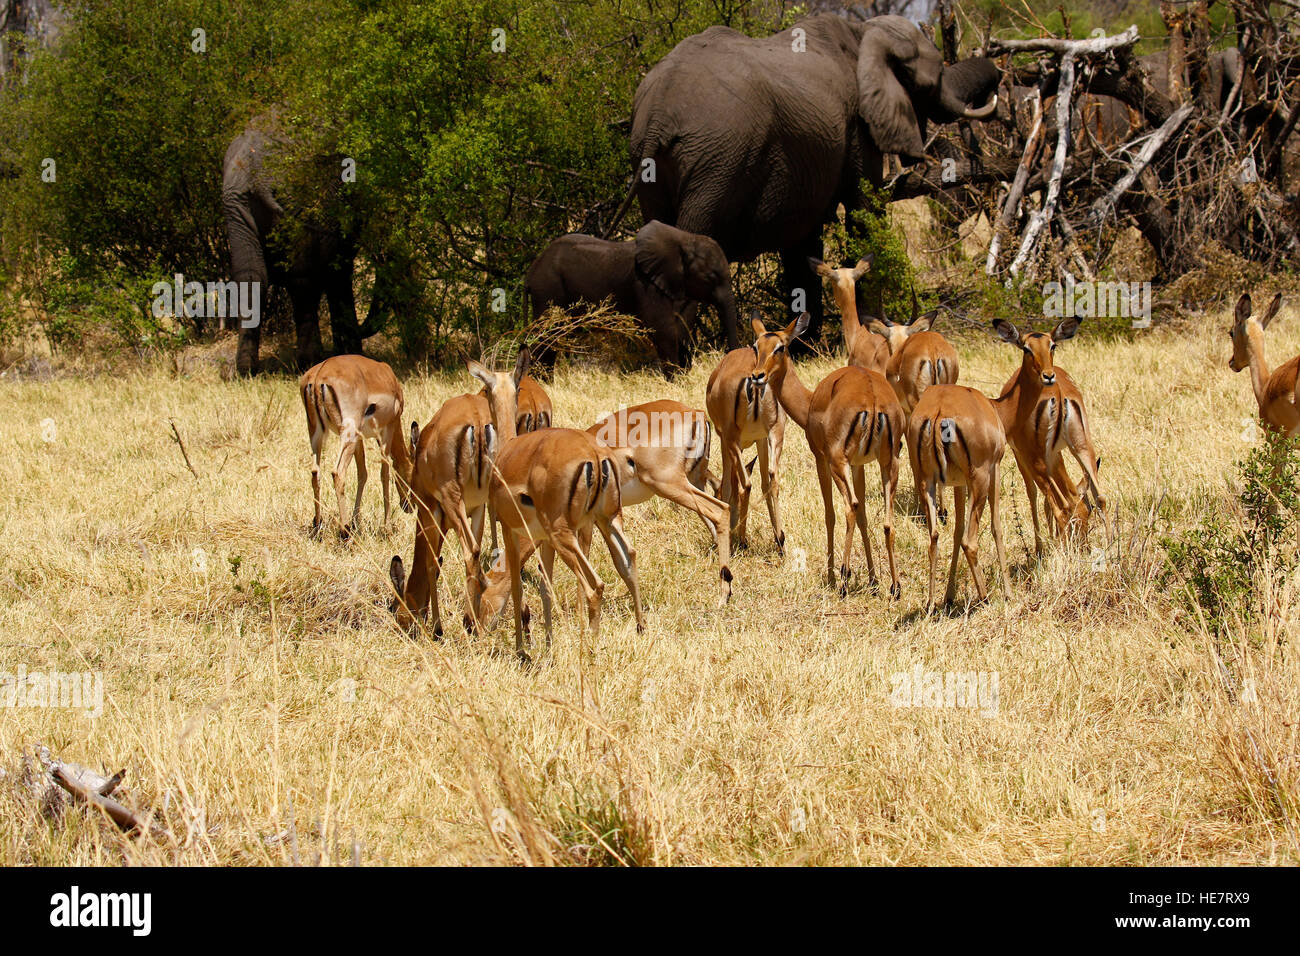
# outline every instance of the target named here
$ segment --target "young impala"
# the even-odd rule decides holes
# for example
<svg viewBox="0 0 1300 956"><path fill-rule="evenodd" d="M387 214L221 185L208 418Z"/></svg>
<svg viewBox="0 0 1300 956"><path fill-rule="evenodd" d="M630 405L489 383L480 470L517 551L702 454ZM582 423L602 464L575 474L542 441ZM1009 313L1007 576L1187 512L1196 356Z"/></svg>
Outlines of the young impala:
<svg viewBox="0 0 1300 956"><path fill-rule="evenodd" d="M938 312L933 311L919 316L919 306L914 289L912 294L913 312L911 320L906 325L874 319L867 324L871 331L884 338L891 352L885 372L906 413L910 415L926 388L936 384L956 384L959 376L959 364L956 352L943 336L931 330Z"/></svg>
<svg viewBox="0 0 1300 956"><path fill-rule="evenodd" d="M815 460L823 500L827 537L827 581L835 586L834 528L836 523L832 482L844 500L846 528L840 571L840 595L847 595L855 521L862 535L870 584L877 584L872 545L867 522L865 494L865 465L872 460L879 464L884 501L884 537L891 582L890 595L897 598L901 593L894 552L893 509L898 473L898 458L907 420L890 385L879 372L851 366L834 371L811 392L798 378L788 355L789 343L806 329L806 321L777 332L766 332L757 321L754 327L759 347L767 340L779 340L781 346L759 349L768 359L755 371L755 377L765 377L787 415L803 428Z"/></svg>
<svg viewBox="0 0 1300 956"><path fill-rule="evenodd" d="M1300 356L1295 357L1270 372L1264 353L1264 333L1281 306L1281 296L1279 292L1273 297L1261 318L1252 318L1252 301L1249 294L1243 294L1236 303L1234 323L1230 333L1233 345L1233 354L1229 364L1234 373L1250 368L1252 386L1265 428L1293 436L1300 433L1300 399L1297 394L1300 377Z"/></svg>
<svg viewBox="0 0 1300 956"><path fill-rule="evenodd" d="M362 494L367 478L364 439L371 438L379 444L385 525L390 518L390 460L397 468L399 497L403 510L410 511L409 488L413 466L408 454L401 419L404 408L403 391L390 366L359 355L334 356L308 370L300 379L299 387L306 414L312 454L311 480L315 509L311 532L318 534L322 526L322 508L319 470L324 439L327 431L340 436L340 452L332 474L339 510L340 533L344 538L357 527ZM348 464L355 458L358 482L351 521L344 525L345 503L344 488Z"/></svg>
<svg viewBox="0 0 1300 956"><path fill-rule="evenodd" d="M494 466L500 448L515 436L518 384L531 361L528 349L521 349L513 372L493 372L477 361L465 360L468 371L485 384L486 394L465 394L448 400L421 433L412 427L414 470L411 484L417 507L414 560L408 581L399 557L393 560L394 582L402 599L397 609L398 625L409 629L413 615L421 617L432 604L433 634L440 637L443 633L437 587L441 569L441 550L449 529L454 528L460 540L466 569L467 605L464 620L467 630L472 630L481 592L486 583L479 563L485 509L488 502Z"/></svg>
<svg viewBox="0 0 1300 956"><path fill-rule="evenodd" d="M869 254L851 268L833 268L820 260L809 258L809 263L817 274L828 281L836 305L840 309L843 335L849 365L885 373L890 355L889 343L860 322L856 302L856 284L870 269L875 256Z"/></svg>
<svg viewBox="0 0 1300 956"><path fill-rule="evenodd" d="M1009 582L998 509L998 470L1006 445L1002 410L976 389L940 383L925 390L910 416L906 438L918 498L923 501L929 536L929 561L927 613L934 607L934 581L938 552L938 505L942 487L954 487L955 515L952 556L944 602L951 605L956 593L956 576L960 554L965 553L980 602L985 601L988 593L978 560L979 523L986 502L990 509L994 539L1004 590ZM970 513L968 518L965 506L969 497Z"/></svg>
<svg viewBox="0 0 1300 956"><path fill-rule="evenodd" d="M1054 364L1056 343L1073 338L1080 326L1077 317L1062 320L1051 333L1023 332L1006 320L995 320L992 327L1002 340L1023 350L1022 364L1007 382L996 402L1029 498L1037 554L1042 552L1037 498L1040 490L1043 494L1047 512L1058 535L1065 536L1073 525L1086 532L1088 509L1065 467L1063 451L1068 449L1080 465L1093 504L1102 512L1109 542L1114 535L1107 503L1099 488L1097 469L1099 460L1092 443L1082 394L1064 369Z"/></svg>
<svg viewBox="0 0 1300 956"><path fill-rule="evenodd" d="M498 456L492 484L492 503L501 526L515 620L516 653L522 662L530 661L524 646L525 620L523 615L521 571L526 548L538 547L543 570L542 599L548 647L551 639L551 586L555 555L559 555L575 574L584 597L594 638L598 638L604 584L593 569L580 540L594 525L605 540L616 571L625 582L633 602L638 632L644 629L634 552L621 526L621 497L613 452L584 431L551 428L531 433L507 442Z"/></svg>
<svg viewBox="0 0 1300 956"><path fill-rule="evenodd" d="M785 537L780 517L778 471L782 451L786 414L759 370L765 365L774 350L785 348L784 341L778 336L765 337L759 313L751 313L751 324L760 338L752 347L732 350L725 355L710 377L706 391L706 408L717 432L722 454L722 480L719 495L730 507L730 535L734 548L746 547L746 531L751 485L740 455L745 448L757 443L761 485L771 521L778 553L784 554ZM806 313L788 326L787 332L792 339L796 325L807 322Z"/></svg>

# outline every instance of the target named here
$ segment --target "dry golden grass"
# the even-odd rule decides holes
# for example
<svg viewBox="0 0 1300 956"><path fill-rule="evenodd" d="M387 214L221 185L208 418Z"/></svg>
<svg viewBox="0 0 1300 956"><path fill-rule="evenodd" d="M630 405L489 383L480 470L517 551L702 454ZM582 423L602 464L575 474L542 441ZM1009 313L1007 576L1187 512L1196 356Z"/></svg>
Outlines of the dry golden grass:
<svg viewBox="0 0 1300 956"><path fill-rule="evenodd" d="M497 862L1047 864L1296 863L1300 857L1283 808L1296 806L1299 669L1282 633L1241 645L1234 659L1259 692L1240 702L1226 689L1210 644L1156 582L1160 537L1189 527L1208 501L1225 496L1254 406L1247 377L1228 372L1225 314L1193 334L1146 333L1131 344L1106 344L1084 333L1057 353L1085 391L1120 540L1101 563L1099 527L1082 549L1055 549L1035 567L1026 498L1009 456L1000 479L1013 582L1008 596L994 573L989 606L923 618L925 529L916 519L900 520L901 604L867 591L858 577L845 601L823 583L823 513L806 440L789 426L781 482L788 556L778 559L760 497L749 517L753 549L734 558L735 598L716 609L716 568L702 524L663 501L628 510L624 522L637 551L648 629L636 634L627 597L599 543L595 550L607 597L600 642L580 634L573 578L561 570L556 642L532 672L514 663L508 619L473 639L450 627L446 643L408 639L390 624L386 567L395 552L410 558L413 518L401 512L382 530L374 454L361 534L349 543L310 540L309 452L303 413L291 378L223 382L212 366L0 385L0 495L0 670L102 670L107 702L97 720L75 711L0 707L0 864L492 863ZM173 836L162 843L128 840L84 813L49 822L20 785L21 754L44 742L56 756L108 772L127 767L122 801L155 812ZM558 424L584 426L619 405L672 396L701 406L712 355L679 381L566 368L551 386ZM998 674L997 712L891 706L891 675L915 669ZM1020 356L989 338L961 343L963 382L995 393ZM425 422L445 397L477 387L466 375L406 375L408 416ZM1300 315L1283 313L1268 335L1275 363L1300 348ZM464 580L454 559L442 579L444 608L458 608ZM808 383L835 367L827 359L800 367ZM174 420L198 477L188 471L168 423ZM912 507L911 474L902 467L903 508ZM989 567L992 547L986 520L980 544ZM872 507L879 509L878 477L868 473Z"/></svg>

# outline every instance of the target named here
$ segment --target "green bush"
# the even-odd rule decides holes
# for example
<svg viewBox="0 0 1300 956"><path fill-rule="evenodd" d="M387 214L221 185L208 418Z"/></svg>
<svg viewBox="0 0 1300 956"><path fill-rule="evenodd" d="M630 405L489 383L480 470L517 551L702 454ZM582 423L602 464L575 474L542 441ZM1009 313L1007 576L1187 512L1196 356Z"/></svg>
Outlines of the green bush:
<svg viewBox="0 0 1300 956"><path fill-rule="evenodd" d="M1238 468L1238 492L1226 508L1205 515L1199 526L1180 538L1163 541L1168 562L1161 576L1161 586L1176 588L1187 607L1202 616L1208 629L1217 636L1225 636L1231 627L1251 623L1262 611L1262 598L1300 568L1300 554L1295 547L1300 506L1300 467L1296 441L1267 431L1265 441L1253 448Z"/></svg>

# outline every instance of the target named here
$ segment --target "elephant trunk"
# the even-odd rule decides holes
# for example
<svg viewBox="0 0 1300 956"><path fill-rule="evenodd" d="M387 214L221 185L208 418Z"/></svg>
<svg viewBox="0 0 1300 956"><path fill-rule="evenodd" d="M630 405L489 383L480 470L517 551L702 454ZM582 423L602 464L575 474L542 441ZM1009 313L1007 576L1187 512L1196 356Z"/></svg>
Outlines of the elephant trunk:
<svg viewBox="0 0 1300 956"><path fill-rule="evenodd" d="M718 310L726 337L728 350L733 350L740 347L738 335L738 309L732 292L729 287L723 287L718 290L715 297L715 305Z"/></svg>
<svg viewBox="0 0 1300 956"><path fill-rule="evenodd" d="M952 119L984 120L995 113L997 105L996 89L1000 76L997 66L987 59L973 58L946 68L940 84L939 97L939 108ZM977 107L969 105L986 96L990 97L985 105Z"/></svg>

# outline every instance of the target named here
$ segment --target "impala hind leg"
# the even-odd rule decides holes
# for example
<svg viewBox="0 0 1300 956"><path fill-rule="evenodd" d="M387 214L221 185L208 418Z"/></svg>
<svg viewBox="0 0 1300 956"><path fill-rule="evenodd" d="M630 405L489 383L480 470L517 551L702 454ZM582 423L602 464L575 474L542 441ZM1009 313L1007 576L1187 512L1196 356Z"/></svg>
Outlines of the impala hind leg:
<svg viewBox="0 0 1300 956"><path fill-rule="evenodd" d="M320 473L323 443L326 429L318 424L311 432L310 439L313 462L311 468L311 483L314 505L314 514L311 530L313 536L319 535L322 527L322 506Z"/></svg>
<svg viewBox="0 0 1300 956"><path fill-rule="evenodd" d="M633 601L637 632L643 633L645 625L639 593L635 550L624 534L619 516L616 514L607 520L600 519L597 523L608 548L616 570L624 582Z"/></svg>
<svg viewBox="0 0 1300 956"><path fill-rule="evenodd" d="M953 536L953 548L944 600L945 605L950 605L955 601L958 565L962 552L962 544L965 540L967 519L966 509L967 489L965 485L958 485L953 488L955 518Z"/></svg>
<svg viewBox="0 0 1300 956"><path fill-rule="evenodd" d="M413 618L424 618L432 604L433 635L441 639L442 631L437 591L440 566L440 557L445 530L443 524L441 508L435 505L431 508L421 501L417 505L414 558L411 573L408 578L403 599L404 608L399 605L398 622L400 627L409 628Z"/></svg>
<svg viewBox="0 0 1300 956"><path fill-rule="evenodd" d="M828 467L831 477L844 502L845 512L845 539L843 545L839 573L839 592L841 599L847 595L848 584L851 574L850 566L853 536L856 519L856 509L851 486L851 478L848 474L849 469L846 463L839 463L839 468L832 464Z"/></svg>
<svg viewBox="0 0 1300 956"><path fill-rule="evenodd" d="M830 471L826 463L819 456L816 460L817 474L823 501L827 542L827 556L826 561L828 586L834 587L836 583L835 552L834 544L835 524L835 512L834 501Z"/></svg>
<svg viewBox="0 0 1300 956"><path fill-rule="evenodd" d="M553 615L552 602L552 589L554 577L554 571L555 549L548 544L543 544L539 549L539 557L542 573L540 587L547 647L549 649L552 642L552 619Z"/></svg>
<svg viewBox="0 0 1300 956"><path fill-rule="evenodd" d="M355 456L359 445L359 438L354 431L346 430L340 435L340 448L339 455L332 473L332 477L338 506L338 518L340 525L340 536L346 539L349 534L350 526L344 523L346 511L345 496L345 488L347 468Z"/></svg>
<svg viewBox="0 0 1300 956"><path fill-rule="evenodd" d="M351 528L355 531L360 529L359 516L363 491L368 477L368 473L364 439L358 438L355 444L355 458L357 474L357 486L351 522Z"/></svg>
<svg viewBox="0 0 1300 956"><path fill-rule="evenodd" d="M509 577L515 627L515 650L517 659L523 664L531 664L531 659L525 648L525 638L522 593L521 560L516 536L512 531L506 530L503 535L507 572Z"/></svg>
<svg viewBox="0 0 1300 956"><path fill-rule="evenodd" d="M387 527L391 516L390 495L391 473L391 463L384 444L385 439L382 434L376 441L378 446L381 463L381 480L383 503L383 526Z"/></svg>
<svg viewBox="0 0 1300 956"><path fill-rule="evenodd" d="M1009 599L1010 595L1010 582L1004 546L1000 516L1000 508L999 467L995 464L991 470L991 480L989 496L990 520L995 543L996 554L1001 577L1004 596Z"/></svg>
<svg viewBox="0 0 1300 956"><path fill-rule="evenodd" d="M923 504L929 534L928 557L927 601L926 608L927 614L933 610L935 603L935 581L938 559L939 522L938 515L938 497L935 485L932 481L924 487L923 493L918 495ZM917 491L922 493L922 487L918 481Z"/></svg>
<svg viewBox="0 0 1300 956"><path fill-rule="evenodd" d="M558 555L570 568L577 578L587 610L587 624L591 628L593 640L599 639L600 616L604 585L588 560L578 537L570 528L557 528L550 531L551 544ZM587 548L590 541L590 529L587 534Z"/></svg>
<svg viewBox="0 0 1300 956"><path fill-rule="evenodd" d="M716 498L702 490L687 478L680 476L670 481L659 481L643 476L642 480L657 494L666 499L698 514L714 538L719 556L721 591L721 604L725 606L731 595L732 575L729 568L730 545L729 510L725 501Z"/></svg>
<svg viewBox="0 0 1300 956"><path fill-rule="evenodd" d="M476 618L481 596L486 588L487 582L480 563L480 548L478 539L474 533L474 528L466 511L463 499L458 499L446 509L447 516L460 539L463 558L466 570L467 612L463 618L463 624L467 633L474 633L476 625ZM478 513L477 526L482 528L482 516ZM475 513L481 512L482 506Z"/></svg>
<svg viewBox="0 0 1300 956"><path fill-rule="evenodd" d="M895 556L894 505L898 476L898 460L895 455L890 454L881 457L879 461L884 502L883 519L883 532L891 582L890 595L895 600L901 599L901 587L897 570Z"/></svg>
<svg viewBox="0 0 1300 956"><path fill-rule="evenodd" d="M873 545L868 525L865 492L865 466L859 465L853 468L853 486L855 505L854 512L863 541L863 546L867 559L869 582L873 588L878 587L878 577L874 566Z"/></svg>
<svg viewBox="0 0 1300 956"><path fill-rule="evenodd" d="M984 575L979 565L978 543L980 519L990 494L987 477L982 482L978 478L973 480L969 489L969 501L970 513L962 538L962 549L970 569L976 590L978 602L987 601L988 593Z"/></svg>

